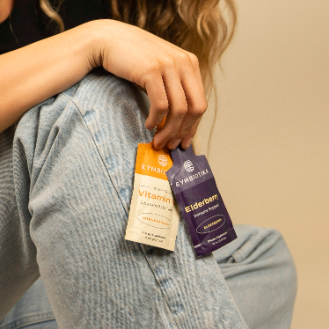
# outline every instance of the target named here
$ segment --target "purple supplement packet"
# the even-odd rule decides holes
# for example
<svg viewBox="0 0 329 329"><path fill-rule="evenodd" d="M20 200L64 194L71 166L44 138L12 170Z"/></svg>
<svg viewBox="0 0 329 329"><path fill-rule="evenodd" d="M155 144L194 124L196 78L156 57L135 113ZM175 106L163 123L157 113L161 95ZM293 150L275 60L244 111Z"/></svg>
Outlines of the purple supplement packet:
<svg viewBox="0 0 329 329"><path fill-rule="evenodd" d="M178 147L171 152L171 156L173 161L173 166L168 170L166 174L182 214L185 220L191 236L197 257L200 257L220 248L237 238L232 222L219 192L213 175L208 162L204 155L196 156L193 151L192 145L185 151Z"/></svg>

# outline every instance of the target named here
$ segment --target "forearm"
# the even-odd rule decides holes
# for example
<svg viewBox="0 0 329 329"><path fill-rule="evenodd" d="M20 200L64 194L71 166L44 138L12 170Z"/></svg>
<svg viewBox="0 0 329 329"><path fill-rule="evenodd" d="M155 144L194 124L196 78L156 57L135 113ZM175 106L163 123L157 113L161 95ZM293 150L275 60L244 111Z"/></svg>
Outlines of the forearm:
<svg viewBox="0 0 329 329"><path fill-rule="evenodd" d="M22 48L0 56L0 132L4 130L15 122L30 108L48 98L66 89L84 77L95 65L91 59L91 54L97 39L97 32L93 30L93 25L89 23L83 25L55 36L48 38Z"/></svg>

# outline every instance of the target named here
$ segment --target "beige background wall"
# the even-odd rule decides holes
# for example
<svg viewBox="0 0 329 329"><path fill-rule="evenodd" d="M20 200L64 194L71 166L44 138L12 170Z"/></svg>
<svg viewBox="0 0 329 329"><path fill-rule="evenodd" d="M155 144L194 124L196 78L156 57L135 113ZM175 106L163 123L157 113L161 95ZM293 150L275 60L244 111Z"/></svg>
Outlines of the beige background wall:
<svg viewBox="0 0 329 329"><path fill-rule="evenodd" d="M219 112L209 158L222 195L234 222L274 227L281 231L294 256L299 276L299 288L292 325L292 329L320 329L329 328L329 222L329 1L283 0L269 1L259 0L237 1L239 22L235 40L223 58L224 75L218 70L216 77L219 99ZM210 112L200 128L202 145L206 144L211 116Z"/></svg>

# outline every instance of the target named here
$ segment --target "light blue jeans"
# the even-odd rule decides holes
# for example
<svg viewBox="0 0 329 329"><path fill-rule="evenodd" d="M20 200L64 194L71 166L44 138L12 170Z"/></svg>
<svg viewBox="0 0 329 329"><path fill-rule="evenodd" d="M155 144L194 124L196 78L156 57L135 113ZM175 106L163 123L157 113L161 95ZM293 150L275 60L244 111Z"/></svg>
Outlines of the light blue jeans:
<svg viewBox="0 0 329 329"><path fill-rule="evenodd" d="M292 257L280 233L276 230L250 226L235 226L239 238L210 256L196 259L184 221L180 220L175 250L171 252L128 241L124 237L132 190L137 143L152 141L152 133L144 128L148 107L141 93L128 82L101 71L95 71L69 89L31 109L20 119L16 132L12 126L0 134L0 321L0 329L27 328L80 328L128 329L133 328L244 328L257 329L284 329L290 326L296 292L296 272Z"/></svg>

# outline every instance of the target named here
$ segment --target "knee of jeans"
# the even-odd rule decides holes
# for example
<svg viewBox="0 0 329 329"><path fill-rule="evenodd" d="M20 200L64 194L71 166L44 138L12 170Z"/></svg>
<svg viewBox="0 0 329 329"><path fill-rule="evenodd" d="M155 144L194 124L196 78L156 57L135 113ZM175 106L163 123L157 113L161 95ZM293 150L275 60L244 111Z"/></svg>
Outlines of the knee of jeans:
<svg viewBox="0 0 329 329"><path fill-rule="evenodd" d="M114 123L120 123L129 126L133 129L146 119L148 112L147 98L143 97L143 93L134 86L128 81L115 76L103 70L95 70L90 73L75 85L63 92L62 95L66 96L77 105L83 117L87 117L86 121L88 121L88 117L92 117L93 111L97 112L102 120L109 120Z"/></svg>
<svg viewBox="0 0 329 329"><path fill-rule="evenodd" d="M101 70L90 73L79 82L68 89L34 107L24 114L18 125L15 138L25 148L30 174L33 167L41 167L55 141L59 139L64 142L68 141L75 130L80 129L81 143L91 137L104 161L106 157L111 161L116 161L115 157L111 158L108 153L114 154L118 153L126 154L129 162L133 161L137 144L151 141L154 133L149 131L143 126L148 113L148 101L137 88L127 81Z"/></svg>
<svg viewBox="0 0 329 329"><path fill-rule="evenodd" d="M277 280L282 285L282 289L284 289L286 298L291 302L294 302L297 292L297 273L294 260L290 250L281 232L274 228L269 228L253 227L250 232L258 237L256 239L258 246L254 252L255 253L254 258L258 263L259 269L268 269L273 280Z"/></svg>
<svg viewBox="0 0 329 329"><path fill-rule="evenodd" d="M89 74L76 85L62 93L64 97L68 97L77 107L96 144L100 143L105 140L107 141L111 140L122 147L140 142L150 142L154 134L146 129L144 124L148 114L149 103L147 97L139 90L128 81L117 77L107 72L101 70Z"/></svg>
<svg viewBox="0 0 329 329"><path fill-rule="evenodd" d="M141 135L149 139L152 134L147 131L144 126L145 121L148 115L149 103L148 98L130 82L115 76L103 70L94 70L73 86L35 106L25 113L21 119L18 126L21 125L29 126L29 130L35 126L39 129L50 128L58 122L63 128L65 124L70 122L65 119L73 112L73 106L80 114L88 128L93 130L94 126L103 124L103 128L110 128L113 132L122 133L126 135L132 135L136 141L136 135ZM44 125L40 127L40 123L44 123ZM72 104L71 108L68 104Z"/></svg>
<svg viewBox="0 0 329 329"><path fill-rule="evenodd" d="M278 265L281 269L280 271L282 274L282 280L284 280L287 289L287 293L293 301L295 299L297 292L297 282L298 282L296 266L291 252L282 234L276 229L271 229L271 234L276 242L275 244L274 251L278 256Z"/></svg>

